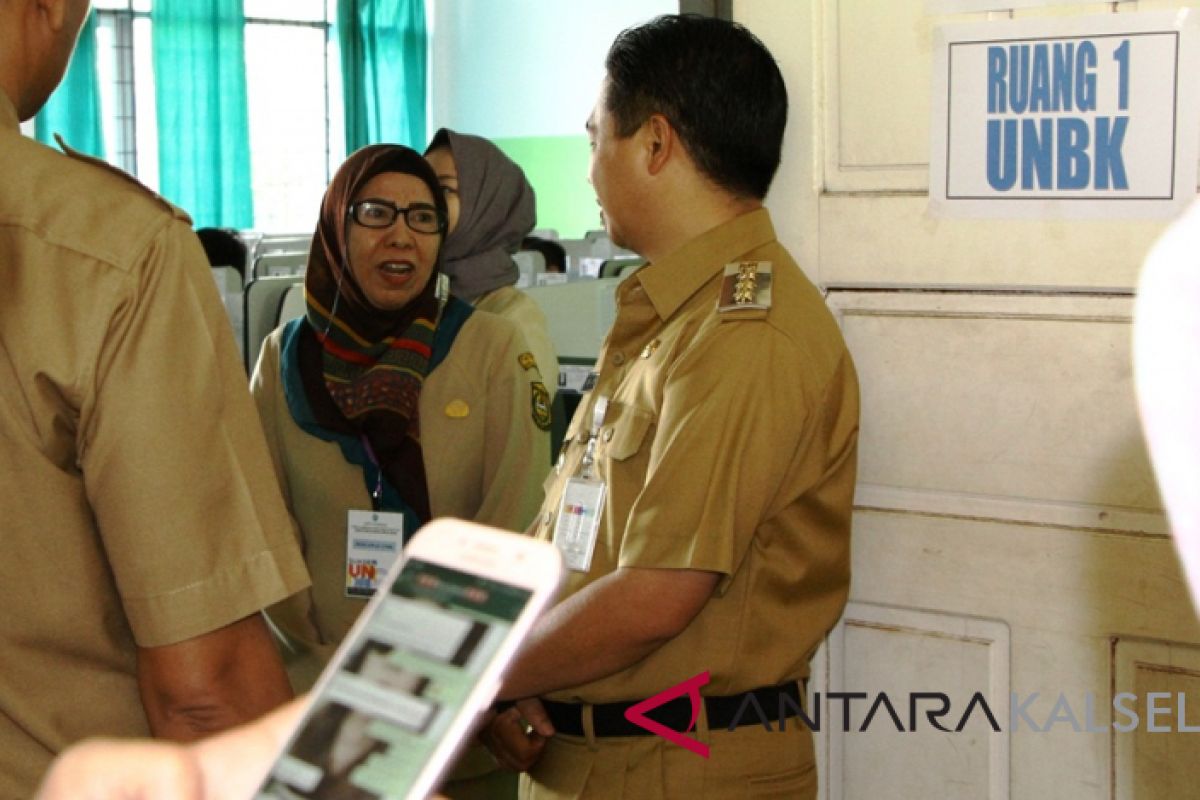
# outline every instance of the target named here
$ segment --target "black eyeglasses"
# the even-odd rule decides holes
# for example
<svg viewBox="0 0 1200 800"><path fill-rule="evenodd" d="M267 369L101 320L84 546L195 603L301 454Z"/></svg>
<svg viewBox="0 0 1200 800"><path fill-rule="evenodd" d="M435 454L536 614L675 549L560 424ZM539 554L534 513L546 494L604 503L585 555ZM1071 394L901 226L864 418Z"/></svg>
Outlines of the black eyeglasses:
<svg viewBox="0 0 1200 800"><path fill-rule="evenodd" d="M349 208L349 217L358 224L370 228L386 228L395 223L397 216L403 216L406 224L412 231L428 234L435 234L443 230L446 224L446 218L435 206L423 203L413 203L406 207L399 207L385 200L379 199L367 199L352 204Z"/></svg>

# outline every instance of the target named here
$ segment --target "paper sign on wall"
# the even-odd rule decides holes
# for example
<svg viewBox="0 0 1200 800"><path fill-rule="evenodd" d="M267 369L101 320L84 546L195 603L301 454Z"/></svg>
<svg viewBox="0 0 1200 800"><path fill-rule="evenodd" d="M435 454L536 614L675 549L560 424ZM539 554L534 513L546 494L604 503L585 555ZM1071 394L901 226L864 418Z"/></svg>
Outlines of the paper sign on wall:
<svg viewBox="0 0 1200 800"><path fill-rule="evenodd" d="M972 217L1169 217L1178 214L1196 193L1200 140L1200 55L1196 12L1184 9L1177 12L1015 20L942 26L935 42L930 200L932 214Z"/></svg>
<svg viewBox="0 0 1200 800"><path fill-rule="evenodd" d="M926 0L927 13L932 15L976 12L998 10L1067 5L1082 5L1089 0ZM1116 2L1130 2L1133 0L1116 0Z"/></svg>

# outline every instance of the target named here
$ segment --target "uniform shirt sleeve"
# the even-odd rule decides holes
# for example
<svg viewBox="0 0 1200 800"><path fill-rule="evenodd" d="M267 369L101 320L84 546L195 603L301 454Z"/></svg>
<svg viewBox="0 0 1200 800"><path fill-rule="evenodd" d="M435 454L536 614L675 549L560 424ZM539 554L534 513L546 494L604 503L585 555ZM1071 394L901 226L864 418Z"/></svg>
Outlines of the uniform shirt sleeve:
<svg viewBox="0 0 1200 800"><path fill-rule="evenodd" d="M250 389L261 423L277 481L285 503L290 510L292 505L283 454L283 445L279 431L280 415L291 415L285 404L278 403L282 395L280 385L282 381L280 346L282 341L278 330L263 341L258 359L250 379ZM297 527L297 535L303 548L302 538Z"/></svg>
<svg viewBox="0 0 1200 800"><path fill-rule="evenodd" d="M504 344L496 349L497 356L491 359L487 390L482 501L474 521L513 531L524 531L540 508L543 497L542 486L549 468L549 395L536 364L526 368L519 357L529 349L516 326L509 324L504 328L511 332ZM544 428L539 426L537 418L544 403Z"/></svg>
<svg viewBox="0 0 1200 800"><path fill-rule="evenodd" d="M147 648L186 640L234 622L307 586L307 574L291 531L229 327L198 241L186 225L174 219L152 240L111 296L96 298L112 308L107 330L101 332L91 389L80 410L79 451L86 489L119 593L137 643Z"/></svg>
<svg viewBox="0 0 1200 800"><path fill-rule="evenodd" d="M644 447L650 447L646 479L632 506L622 540L618 563L623 567L684 568L732 574L744 556L759 523L776 509L780 481L795 456L810 408L800 377L805 369L796 347L763 322L737 322L717 325L697 341L670 368L664 387L661 412Z"/></svg>
<svg viewBox="0 0 1200 800"><path fill-rule="evenodd" d="M280 327L264 340L250 381L251 393L258 411L279 486L289 513L289 524L312 575L317 574L302 527L298 523L284 455L286 444L283 428L293 424L282 386L281 355L282 339ZM306 691L311 687L330 655L329 642L317 622L312 591L298 593L270 607L267 614L286 643L281 651L295 690L299 692Z"/></svg>
<svg viewBox="0 0 1200 800"><path fill-rule="evenodd" d="M536 302L528 295L514 287L504 287L486 295L476 303L476 307L506 318L517 326L528 345L527 350L533 354L539 371L553 394L557 387L559 362L556 350L551 340L545 315Z"/></svg>
<svg viewBox="0 0 1200 800"><path fill-rule="evenodd" d="M524 302L517 307L521 317L515 320L530 350L535 357L537 368L552 394L557 390L559 364L557 354L549 335L545 316L537 304L526 297Z"/></svg>

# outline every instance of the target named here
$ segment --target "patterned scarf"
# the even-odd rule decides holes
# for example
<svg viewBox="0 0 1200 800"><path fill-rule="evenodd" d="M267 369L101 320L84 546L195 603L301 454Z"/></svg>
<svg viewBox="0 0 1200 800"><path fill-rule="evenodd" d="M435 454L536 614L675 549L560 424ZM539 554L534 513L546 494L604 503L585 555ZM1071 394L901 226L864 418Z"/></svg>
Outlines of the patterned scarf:
<svg viewBox="0 0 1200 800"><path fill-rule="evenodd" d="M371 305L355 278L348 262L348 213L355 195L368 180L383 172L413 174L428 185L437 208L445 215L445 201L433 171L416 151L396 145L372 145L353 153L336 173L325 195L305 274L307 334L299 342L299 364L305 392L317 423L331 431L357 437L411 512L423 523L431 518L428 490L419 435L419 398L424 379L428 373L434 337L444 302L438 291L440 273L437 264L423 291L399 311L383 311Z"/></svg>

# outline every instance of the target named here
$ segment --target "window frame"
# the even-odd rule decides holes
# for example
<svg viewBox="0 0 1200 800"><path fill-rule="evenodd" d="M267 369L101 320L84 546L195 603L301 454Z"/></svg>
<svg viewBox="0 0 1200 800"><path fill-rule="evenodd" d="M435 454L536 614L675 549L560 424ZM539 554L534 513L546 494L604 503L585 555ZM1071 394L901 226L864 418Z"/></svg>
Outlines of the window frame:
<svg viewBox="0 0 1200 800"><path fill-rule="evenodd" d="M112 31L112 44L101 50L100 57L111 61L111 66L101 69L102 74L108 73L110 80L101 84L102 96L110 102L103 108L106 142L111 162L147 183L157 183L157 167L150 168L143 140L148 135L158 138L156 120L146 120L139 115L138 92L138 54L134 30L135 20L152 20L152 0L93 0L93 13L97 14L97 25ZM324 0L322 20L257 15L245 17L244 26L311 28L323 32L322 60L324 121L324 183L329 184L334 168L334 126L336 118L331 87L331 61L333 28L336 17L336 0ZM145 125L151 126L152 134L146 132Z"/></svg>

